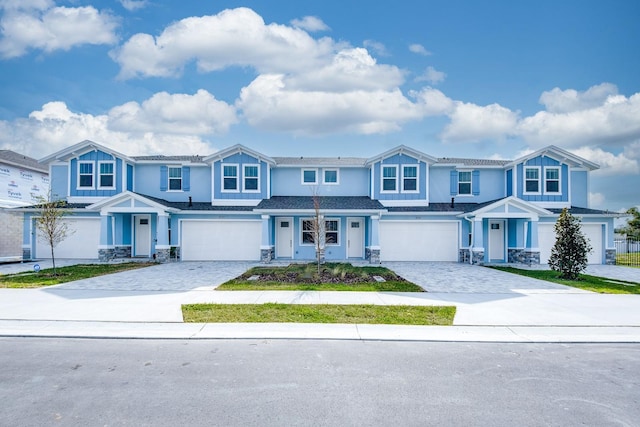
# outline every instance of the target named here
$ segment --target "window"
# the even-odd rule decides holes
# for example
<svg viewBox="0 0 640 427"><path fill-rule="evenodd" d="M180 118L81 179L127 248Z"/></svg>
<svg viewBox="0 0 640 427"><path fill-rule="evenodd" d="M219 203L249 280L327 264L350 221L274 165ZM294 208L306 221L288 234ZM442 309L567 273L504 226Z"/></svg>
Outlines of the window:
<svg viewBox="0 0 640 427"><path fill-rule="evenodd" d="M525 187L524 192L525 194L530 193L539 193L540 191L539 181L540 169L537 167L526 167L525 170Z"/></svg>
<svg viewBox="0 0 640 427"><path fill-rule="evenodd" d="M94 184L93 185L94 171L93 172L94 162L79 162L78 167L79 176L78 179L78 188L93 188Z"/></svg>
<svg viewBox="0 0 640 427"><path fill-rule="evenodd" d="M472 171L459 171L458 174L458 195L472 195Z"/></svg>
<svg viewBox="0 0 640 427"><path fill-rule="evenodd" d="M222 169L223 179L223 187L222 191L231 192L238 192L238 165L223 165L223 171Z"/></svg>
<svg viewBox="0 0 640 427"><path fill-rule="evenodd" d="M545 168L545 193L560 193L560 168L554 167Z"/></svg>
<svg viewBox="0 0 640 427"><path fill-rule="evenodd" d="M303 169L302 172L302 183L305 184L317 184L317 170L315 169Z"/></svg>
<svg viewBox="0 0 640 427"><path fill-rule="evenodd" d="M418 192L417 180L418 172L418 166L403 166L403 185L402 192Z"/></svg>
<svg viewBox="0 0 640 427"><path fill-rule="evenodd" d="M114 162L99 162L99 180L98 182L99 188L114 188Z"/></svg>
<svg viewBox="0 0 640 427"><path fill-rule="evenodd" d="M397 192L397 166L382 166L382 192Z"/></svg>
<svg viewBox="0 0 640 427"><path fill-rule="evenodd" d="M182 167L168 167L168 187L169 191L182 191Z"/></svg>
<svg viewBox="0 0 640 427"><path fill-rule="evenodd" d="M259 165L244 165L244 173L243 180L244 178L243 187L243 191L252 192L259 192Z"/></svg>
<svg viewBox="0 0 640 427"><path fill-rule="evenodd" d="M336 169L325 169L324 172L323 179L323 183L326 184L338 184L338 170Z"/></svg>
<svg viewBox="0 0 640 427"><path fill-rule="evenodd" d="M339 245L339 219L328 219L324 221L324 235L325 239L324 241L326 245ZM301 228L302 234L302 244L315 244L314 219L303 219Z"/></svg>

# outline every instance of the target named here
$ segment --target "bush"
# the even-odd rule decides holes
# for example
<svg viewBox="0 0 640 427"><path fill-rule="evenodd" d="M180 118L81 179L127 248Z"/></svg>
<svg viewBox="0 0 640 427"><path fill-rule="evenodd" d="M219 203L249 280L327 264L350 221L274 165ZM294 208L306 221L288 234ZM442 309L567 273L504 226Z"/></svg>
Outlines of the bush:
<svg viewBox="0 0 640 427"><path fill-rule="evenodd" d="M560 272L560 277L564 279L573 280L578 279L580 273L586 269L588 262L588 254L592 249L588 239L582 233L580 220L569 213L565 207L562 211L555 225L556 241L552 249L551 255L548 264L552 270Z"/></svg>

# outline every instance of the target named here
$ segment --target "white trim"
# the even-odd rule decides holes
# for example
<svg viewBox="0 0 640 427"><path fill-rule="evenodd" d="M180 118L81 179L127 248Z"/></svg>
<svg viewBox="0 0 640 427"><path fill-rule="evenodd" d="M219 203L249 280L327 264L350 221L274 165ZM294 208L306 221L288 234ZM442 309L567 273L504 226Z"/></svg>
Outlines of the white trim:
<svg viewBox="0 0 640 427"><path fill-rule="evenodd" d="M543 202L539 202L533 201L529 203L531 203L543 208L565 208L563 207L569 208L571 207L569 202L565 201L555 202L548 202L550 201Z"/></svg>
<svg viewBox="0 0 640 427"><path fill-rule="evenodd" d="M522 179L523 185L523 190L522 195L542 195L542 179L541 172L542 174L541 166L528 166L523 163L523 175ZM537 169L538 173L538 192L528 192L526 188L527 179L526 176L527 169ZM532 181L534 180L529 180Z"/></svg>
<svg viewBox="0 0 640 427"><path fill-rule="evenodd" d="M415 164L400 164L401 169L400 192L406 194L416 194L420 192L420 164L419 163ZM415 178L416 184L416 190L404 190L404 181L405 177L404 175L405 171L405 167L410 167L416 169L416 174ZM409 177L412 178L414 177Z"/></svg>
<svg viewBox="0 0 640 427"><path fill-rule="evenodd" d="M318 185L318 168L301 168L301 185ZM313 171L314 173L315 180L312 182L306 182L305 179L305 172L307 172L308 171Z"/></svg>
<svg viewBox="0 0 640 427"><path fill-rule="evenodd" d="M333 216L329 217L321 215L320 221L324 221L325 223L323 229L324 235L324 247L330 246L334 246L339 247L341 244L341 218ZM327 221L338 221L337 231L329 231L332 232L337 232L337 243L326 243L326 236L327 232L326 225ZM314 221L316 217L309 217L305 216L299 218L299 246L304 247L312 247L316 245L316 243L303 243L303 232L313 232L313 230L307 231L303 230L303 221Z"/></svg>
<svg viewBox="0 0 640 427"><path fill-rule="evenodd" d="M183 192L183 166L181 165L177 165L173 164L171 165L167 164L167 192ZM173 169L179 169L180 171L180 189L171 189L171 188L170 184L172 179L176 180L178 178L176 177L171 178L170 170Z"/></svg>
<svg viewBox="0 0 640 427"><path fill-rule="evenodd" d="M396 194L399 192L398 173L398 164L386 164L380 163L380 194ZM384 190L384 179L391 179L391 177L384 177L384 168L395 168L395 190Z"/></svg>
<svg viewBox="0 0 640 427"><path fill-rule="evenodd" d="M340 177L339 168L323 168L322 171L322 184L325 185L339 185L340 183ZM326 172L328 172L329 171L335 171L336 173L336 182L327 182L326 179Z"/></svg>
<svg viewBox="0 0 640 427"><path fill-rule="evenodd" d="M242 193L261 193L261 181L260 177L261 173L261 167L260 163L247 163L242 165ZM257 188L254 190L246 190L246 180L247 178L245 174L247 167L257 167L257 177L248 177L251 179L257 179Z"/></svg>
<svg viewBox="0 0 640 427"><path fill-rule="evenodd" d="M98 190L116 190L116 160L105 160L103 161L98 161L97 164L96 176L97 174L96 185ZM113 166L113 170L111 174L113 179L112 180L113 186L101 186L101 178L102 174L100 169L102 164L110 164ZM109 175L108 173L104 176Z"/></svg>
<svg viewBox="0 0 640 427"><path fill-rule="evenodd" d="M456 197L466 197L473 196L473 170L471 169L458 169L460 170L456 170L458 174L457 183L457 193ZM469 173L470 175L470 179L468 182L469 184L469 193L460 193L460 173ZM468 181L463 181L465 183Z"/></svg>
<svg viewBox="0 0 640 427"><path fill-rule="evenodd" d="M267 199L270 199L271 197L271 183L270 179L271 173L271 165L268 163L266 163L267 167L267 171L266 175L267 179L266 188L266 195Z"/></svg>
<svg viewBox="0 0 640 427"><path fill-rule="evenodd" d="M375 184L374 186L375 180L375 172L374 167L370 167L370 193L369 197L372 199L374 199L375 191Z"/></svg>
<svg viewBox="0 0 640 427"><path fill-rule="evenodd" d="M111 196L105 196L101 197L95 196L89 196L85 197L81 196L71 196L66 198L68 203L96 203L104 200L109 198Z"/></svg>
<svg viewBox="0 0 640 427"><path fill-rule="evenodd" d="M562 166L543 166L543 185L544 195L562 196ZM558 192L551 192L547 191L547 170L558 170ZM554 179L550 181L555 181Z"/></svg>
<svg viewBox="0 0 640 427"><path fill-rule="evenodd" d="M238 163L226 163L220 162L221 187L221 193L240 193L240 167ZM225 181L224 168L227 166L236 167L236 177L235 175L236 183L236 189L224 189ZM226 178L232 178L231 176Z"/></svg>
<svg viewBox="0 0 640 427"><path fill-rule="evenodd" d="M383 206L388 207L393 207L414 206L428 206L429 204L427 200L423 199L416 199L412 200L378 200ZM440 211L439 214L443 214Z"/></svg>
<svg viewBox="0 0 640 427"><path fill-rule="evenodd" d="M212 206L256 206L260 203L262 199L217 199L212 201ZM210 211L206 211L207 213Z"/></svg>
<svg viewBox="0 0 640 427"><path fill-rule="evenodd" d="M77 191L88 190L94 190L96 186L95 177L96 179L96 173L95 169L96 169L95 161L80 160L78 159L76 163L77 169L77 174L76 189ZM81 174L80 169L80 164L90 164L92 167L92 186L80 186L81 176L82 175L88 176L90 174Z"/></svg>

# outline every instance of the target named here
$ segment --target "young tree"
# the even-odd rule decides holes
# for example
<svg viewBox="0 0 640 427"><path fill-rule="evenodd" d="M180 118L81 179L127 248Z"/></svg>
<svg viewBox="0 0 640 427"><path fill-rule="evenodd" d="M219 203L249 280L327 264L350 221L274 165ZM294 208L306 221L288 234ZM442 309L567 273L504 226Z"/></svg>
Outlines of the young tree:
<svg viewBox="0 0 640 427"><path fill-rule="evenodd" d="M39 217L36 218L36 228L38 232L37 237L40 241L49 245L51 249L51 254L53 266L54 276L57 275L55 260L54 248L61 242L76 231L68 229L68 224L64 221L64 217L70 214L70 210L65 207L65 201L61 200L52 200L50 195L46 200L43 196L38 198L38 207Z"/></svg>
<svg viewBox="0 0 640 427"><path fill-rule="evenodd" d="M561 273L560 277L565 279L576 280L581 272L586 269L588 261L588 254L592 249L588 239L582 233L580 220L572 215L564 207L555 225L556 241L552 249L550 258L548 263L552 270L557 271Z"/></svg>
<svg viewBox="0 0 640 427"><path fill-rule="evenodd" d="M320 197L315 189L313 196L314 216L312 222L312 230L316 252L317 270L318 275L320 275L321 264L324 263L323 254L325 246L325 222L322 214L321 213L321 206Z"/></svg>

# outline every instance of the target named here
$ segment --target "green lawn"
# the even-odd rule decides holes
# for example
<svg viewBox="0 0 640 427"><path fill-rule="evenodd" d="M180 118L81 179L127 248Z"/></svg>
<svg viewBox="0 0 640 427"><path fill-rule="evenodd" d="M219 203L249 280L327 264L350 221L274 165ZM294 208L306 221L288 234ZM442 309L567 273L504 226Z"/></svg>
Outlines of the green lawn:
<svg viewBox="0 0 640 427"><path fill-rule="evenodd" d="M389 269L382 267L355 267L347 263L327 263L321 266L321 271L319 275L315 262L307 264L292 264L286 267L261 266L252 268L240 276L225 283L215 289L222 290L295 290L328 291L416 292L425 292L422 288L398 276ZM382 277L386 281L380 282L375 280L374 276ZM253 276L259 276L259 280L248 280Z"/></svg>
<svg viewBox="0 0 640 427"><path fill-rule="evenodd" d="M640 285L639 283L610 279L583 274L579 275L579 280L573 281L559 278L559 273L551 270L528 270L508 267L493 266L489 268L494 268L503 271L552 282L599 293L618 294L640 294Z"/></svg>
<svg viewBox="0 0 640 427"><path fill-rule="evenodd" d="M185 322L205 323L329 323L352 324L391 324L414 325L452 325L456 307L452 306L388 306L366 305L310 305L266 303L267 304L191 304L182 306L183 317Z"/></svg>
<svg viewBox="0 0 640 427"><path fill-rule="evenodd" d="M616 265L622 265L631 267L640 268L640 253L636 252L635 253L619 254L616 255Z"/></svg>
<svg viewBox="0 0 640 427"><path fill-rule="evenodd" d="M4 275L0 275L0 288L37 288L47 286L55 285L67 282L99 276L154 265L153 263L132 262L128 263L108 264L83 264L56 268L58 276L53 276L53 269L44 269L37 273L31 271L13 274Z"/></svg>

